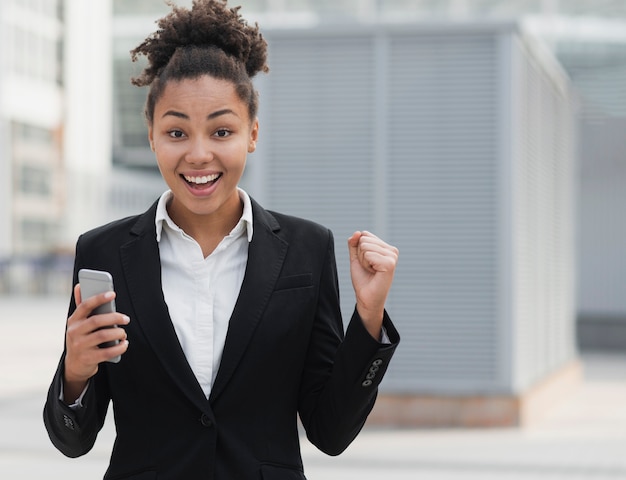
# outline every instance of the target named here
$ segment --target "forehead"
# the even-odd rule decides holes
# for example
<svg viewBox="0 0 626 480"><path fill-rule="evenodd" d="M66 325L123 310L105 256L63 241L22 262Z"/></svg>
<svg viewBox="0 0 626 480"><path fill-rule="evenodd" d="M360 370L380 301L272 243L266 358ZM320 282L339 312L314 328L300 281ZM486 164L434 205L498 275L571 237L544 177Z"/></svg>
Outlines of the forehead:
<svg viewBox="0 0 626 480"><path fill-rule="evenodd" d="M174 109L189 113L196 112L203 114L209 114L215 110L227 108L247 118L247 106L240 98L233 83L226 80L218 79L205 75L200 77L191 79L171 80L166 84L161 95L157 100L155 106L155 113L158 111Z"/></svg>

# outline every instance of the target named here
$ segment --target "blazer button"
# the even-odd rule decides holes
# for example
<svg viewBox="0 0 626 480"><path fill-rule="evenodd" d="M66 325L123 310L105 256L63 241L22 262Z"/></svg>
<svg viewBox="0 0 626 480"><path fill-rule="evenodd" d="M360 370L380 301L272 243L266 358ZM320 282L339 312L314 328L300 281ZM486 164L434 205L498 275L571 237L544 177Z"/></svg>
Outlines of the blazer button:
<svg viewBox="0 0 626 480"><path fill-rule="evenodd" d="M200 421L203 426L208 428L213 426L213 423L210 418L206 414L202 414Z"/></svg>
<svg viewBox="0 0 626 480"><path fill-rule="evenodd" d="M63 416L64 422L65 427L69 429L70 430L74 430L75 428L73 420L67 415L64 414Z"/></svg>

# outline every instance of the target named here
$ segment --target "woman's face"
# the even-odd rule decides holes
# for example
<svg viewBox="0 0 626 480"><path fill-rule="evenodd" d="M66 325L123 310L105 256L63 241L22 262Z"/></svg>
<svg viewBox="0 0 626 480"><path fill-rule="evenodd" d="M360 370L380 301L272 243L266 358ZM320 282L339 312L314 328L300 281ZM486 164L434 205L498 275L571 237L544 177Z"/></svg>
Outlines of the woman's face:
<svg viewBox="0 0 626 480"><path fill-rule="evenodd" d="M149 139L162 176L174 195L167 212L182 230L188 231L208 220L234 226L241 214L241 204L237 190L237 186L243 173L248 153L255 150L258 131L258 120L249 120L248 107L239 97L232 82L204 76L198 78L169 82L155 105L153 121L149 128Z"/></svg>

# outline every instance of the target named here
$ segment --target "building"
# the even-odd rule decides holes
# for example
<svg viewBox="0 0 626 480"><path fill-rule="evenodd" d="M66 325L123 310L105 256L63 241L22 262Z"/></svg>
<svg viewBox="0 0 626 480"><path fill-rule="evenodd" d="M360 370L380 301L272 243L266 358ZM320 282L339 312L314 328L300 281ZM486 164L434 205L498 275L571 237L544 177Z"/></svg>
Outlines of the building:
<svg viewBox="0 0 626 480"><path fill-rule="evenodd" d="M10 274L15 288L29 287L28 271L33 259L54 253L58 244L59 226L63 214L62 117L63 109L62 72L63 10L58 0L45 0L25 2L13 0L0 3L0 22L2 33L0 48L0 118L2 134L0 138L0 197L0 289L9 287L7 279ZM18 260L12 262L6 260L11 257Z"/></svg>

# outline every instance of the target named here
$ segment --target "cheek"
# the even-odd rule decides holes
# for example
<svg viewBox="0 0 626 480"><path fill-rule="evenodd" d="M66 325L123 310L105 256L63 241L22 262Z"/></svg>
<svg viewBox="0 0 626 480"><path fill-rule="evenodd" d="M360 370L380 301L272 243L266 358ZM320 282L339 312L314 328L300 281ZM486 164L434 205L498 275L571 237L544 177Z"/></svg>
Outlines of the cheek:
<svg viewBox="0 0 626 480"><path fill-rule="evenodd" d="M238 144L233 143L224 147L218 155L224 163L228 163L231 168L243 168L245 164L248 152L248 148L247 144L237 143Z"/></svg>
<svg viewBox="0 0 626 480"><path fill-rule="evenodd" d="M156 144L155 153L156 160L160 168L168 168L174 167L177 163L178 155L175 146L165 144L157 145Z"/></svg>
<svg viewBox="0 0 626 480"><path fill-rule="evenodd" d="M177 177L176 170L177 163L172 161L170 157L159 154L157 154L156 159L157 165L162 177L169 186L171 187L173 179Z"/></svg>

